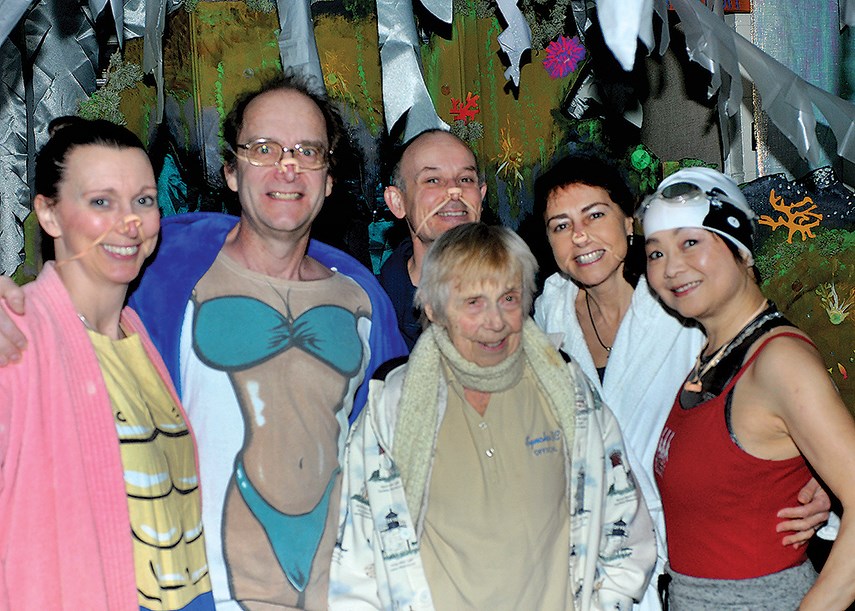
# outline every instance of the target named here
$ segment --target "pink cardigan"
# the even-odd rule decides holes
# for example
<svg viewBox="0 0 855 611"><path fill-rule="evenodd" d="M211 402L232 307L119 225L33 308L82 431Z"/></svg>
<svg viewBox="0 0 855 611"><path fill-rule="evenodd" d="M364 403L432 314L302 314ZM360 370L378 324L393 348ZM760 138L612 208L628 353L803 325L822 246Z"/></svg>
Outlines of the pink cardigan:
<svg viewBox="0 0 855 611"><path fill-rule="evenodd" d="M82 609L139 610L130 524L119 446L112 407L92 344L52 263L47 263L37 280L25 287L27 313L24 317L12 316L29 340L21 363L0 369L0 609ZM161 359L134 311L125 307L121 323L139 334L146 351L179 407L177 396Z"/></svg>

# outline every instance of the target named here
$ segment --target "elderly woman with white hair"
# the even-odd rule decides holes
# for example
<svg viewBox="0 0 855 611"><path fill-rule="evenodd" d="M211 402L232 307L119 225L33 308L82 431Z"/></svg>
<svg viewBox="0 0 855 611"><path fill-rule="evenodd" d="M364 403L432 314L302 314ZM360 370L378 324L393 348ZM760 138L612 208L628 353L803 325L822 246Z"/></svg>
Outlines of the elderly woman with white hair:
<svg viewBox="0 0 855 611"><path fill-rule="evenodd" d="M416 298L426 316L426 328L406 363L379 371L371 382L369 404L352 430L345 456L340 530L331 570L330 605L331 609L626 609L642 595L656 556L652 523L628 464L618 424L576 364L563 358L528 316L534 289L535 259L523 241L510 230L476 223L453 228L438 239L427 253Z"/></svg>
<svg viewBox="0 0 855 611"><path fill-rule="evenodd" d="M700 185L691 175L677 172L646 201L641 212L646 239L647 279L665 305L702 326L708 339L676 396L660 437L653 467L663 504L668 544L671 611L713 609L845 609L855 598L855 512L846 510L855 505L855 423L838 393L812 340L788 321L761 293L753 266L753 212L741 198L727 195L728 178L716 172L709 184ZM780 506L794 505L800 489L810 478L813 469L840 499L844 509L839 536L818 578L803 549L781 545L774 518Z"/></svg>

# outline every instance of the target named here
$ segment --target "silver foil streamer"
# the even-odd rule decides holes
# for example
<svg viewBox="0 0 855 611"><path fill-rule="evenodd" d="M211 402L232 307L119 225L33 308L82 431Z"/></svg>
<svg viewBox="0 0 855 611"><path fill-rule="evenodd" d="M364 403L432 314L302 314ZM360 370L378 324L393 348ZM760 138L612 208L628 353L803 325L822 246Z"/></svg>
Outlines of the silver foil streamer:
<svg viewBox="0 0 855 611"><path fill-rule="evenodd" d="M594 8L593 0L571 0L570 4L578 36L584 45L585 39L585 33L592 22L590 15Z"/></svg>
<svg viewBox="0 0 855 611"><path fill-rule="evenodd" d="M16 41L7 40L1 49L3 96L0 113L0 202L0 265L3 273L12 273L20 261L22 238L19 222L30 208L31 195L29 189L32 179L35 153L47 141L47 124L55 117L74 113L80 101L87 98L95 88L95 67L99 54L88 6L77 5L70 10L66 0L39 0L31 5L18 26ZM25 66L32 72L31 82L24 83Z"/></svg>
<svg viewBox="0 0 855 611"><path fill-rule="evenodd" d="M411 0L376 0L380 51L384 110L388 131L406 114L406 124L403 138L407 140L426 129L435 128L449 129L448 125L439 118L424 82L419 51L419 44Z"/></svg>
<svg viewBox="0 0 855 611"><path fill-rule="evenodd" d="M146 4L145 0L124 0L124 2L116 2L122 5L122 31L119 35L120 40L143 37L146 32ZM158 3L161 0L153 0Z"/></svg>
<svg viewBox="0 0 855 611"><path fill-rule="evenodd" d="M840 25L841 29L845 26L855 26L855 0L840 0L840 5L839 9L840 13Z"/></svg>
<svg viewBox="0 0 855 611"><path fill-rule="evenodd" d="M168 15L183 5L184 0L125 0L121 2L110 0L119 35L119 40L143 37L154 32L153 28L157 23L148 21L149 17L147 10L149 4L154 5L157 13L163 8ZM89 0L94 3L99 0Z"/></svg>
<svg viewBox="0 0 855 611"><path fill-rule="evenodd" d="M110 0L88 0L89 9L92 16L97 19L101 12Z"/></svg>
<svg viewBox="0 0 855 611"><path fill-rule="evenodd" d="M452 0L421 0L421 4L438 19L446 23L451 23L453 6Z"/></svg>
<svg viewBox="0 0 855 611"><path fill-rule="evenodd" d="M113 14L116 22L120 42L132 38L143 37L143 72L152 74L155 80L157 95L156 122L161 122L163 118L164 102L163 69L162 39L166 23L166 15L181 6L184 0L125 0L121 11L118 10L113 0Z"/></svg>
<svg viewBox="0 0 855 611"><path fill-rule="evenodd" d="M689 58L702 66L711 73L712 78L708 93L711 98L716 91L724 102L727 115L732 116L738 112L743 92L739 69L739 60L736 49L736 39L741 37L718 16L701 4L693 0L679 0L672 3L679 16L684 30ZM722 87L722 74L731 75L729 86Z"/></svg>
<svg viewBox="0 0 855 611"><path fill-rule="evenodd" d="M634 65L638 42L639 38L647 49L652 50L654 43L654 39L652 22L653 6L652 0L598 0L597 5L597 12L598 18L605 42L624 70L631 71Z"/></svg>
<svg viewBox="0 0 855 611"><path fill-rule="evenodd" d="M48 140L47 126L54 117L75 113L80 101L87 99L95 89L96 67L98 60L98 45L94 31L94 23L86 6L78 6L77 10L69 11L65 0L41 0L29 12L24 23L28 58L32 65L32 107L30 111L30 120L37 150Z"/></svg>
<svg viewBox="0 0 855 611"><path fill-rule="evenodd" d="M110 0L88 0L89 11L95 21L103 10L109 1ZM118 5L121 6L121 3L117 2ZM118 34L121 36L121 33Z"/></svg>
<svg viewBox="0 0 855 611"><path fill-rule="evenodd" d="M658 15L658 34L660 41L658 52L662 54L667 50L670 40L670 32L668 26L668 0L641 0L630 3L620 0L600 0L595 4L598 18L605 42L624 69L628 71L633 68L638 38L644 44L649 52L653 50L656 35L654 31L652 14ZM571 6L580 40L584 43L584 33L591 24L592 0L571 0Z"/></svg>
<svg viewBox="0 0 855 611"><path fill-rule="evenodd" d="M162 39L165 26L167 3L163 0L146 0L145 5L145 34L143 44L143 72L152 74L155 80L157 97L156 120L159 124L163 120L164 104Z"/></svg>
<svg viewBox="0 0 855 611"><path fill-rule="evenodd" d="M498 41L503 51L507 54L510 61L510 67L503 73L506 79L512 79L515 86L519 87L520 75L520 61L523 53L530 48L531 40L531 30L526 20L517 5L517 0L497 0L497 4L502 15L508 26L498 37Z"/></svg>
<svg viewBox="0 0 855 611"><path fill-rule="evenodd" d="M119 1L101 0L89 0L89 7L90 13L96 20L108 3L111 5L111 12L113 19L119 45L123 45L124 38L123 34L124 10L123 3Z"/></svg>
<svg viewBox="0 0 855 611"><path fill-rule="evenodd" d="M310 6L310 0L277 0L280 29L278 43L283 69L289 67L309 78L313 88L321 93L325 91L324 79L315 38Z"/></svg>
<svg viewBox="0 0 855 611"><path fill-rule="evenodd" d="M2 105L0 112L0 271L4 275L10 275L22 261L23 239L22 222L29 212L29 202L30 196L27 173L28 162L27 149L27 113L20 51L11 40L6 40L0 47L0 98Z"/></svg>
<svg viewBox="0 0 855 611"><path fill-rule="evenodd" d="M738 110L742 95L741 69L758 90L763 109L772 122L796 148L801 156L813 167L820 165L821 150L817 140L814 106L822 113L837 141L837 154L855 163L855 106L805 81L727 26L723 20L694 0L670 0L683 24L690 58L703 66L713 74L714 86L720 86L719 99L724 100L726 113L733 116Z"/></svg>
<svg viewBox="0 0 855 611"><path fill-rule="evenodd" d="M659 23L660 27L659 32L660 43L658 51L659 55L664 55L670 44L670 33L668 12L669 10L669 4L668 0L653 0L653 11L659 18Z"/></svg>
<svg viewBox="0 0 855 611"><path fill-rule="evenodd" d="M32 0L0 0L0 44L6 41L9 34L24 14L30 5Z"/></svg>

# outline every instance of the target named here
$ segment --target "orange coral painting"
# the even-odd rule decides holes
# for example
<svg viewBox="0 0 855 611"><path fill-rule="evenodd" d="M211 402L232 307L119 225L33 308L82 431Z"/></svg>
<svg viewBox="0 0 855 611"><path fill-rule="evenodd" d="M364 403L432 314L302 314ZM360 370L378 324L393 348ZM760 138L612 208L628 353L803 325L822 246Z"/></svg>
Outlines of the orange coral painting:
<svg viewBox="0 0 855 611"><path fill-rule="evenodd" d="M762 177L742 186L743 192L758 216L758 227L755 245L755 265L762 279L761 287L768 298L775 302L786 317L810 336L816 344L830 375L844 397L855 397L855 375L849 375L855 365L855 195L839 181L832 168L819 168L806 176L792 181L783 175Z"/></svg>
<svg viewBox="0 0 855 611"><path fill-rule="evenodd" d="M820 225L823 215L816 211L817 207L811 197L804 197L801 201L790 203L785 202L783 197L777 196L773 188L769 195L769 202L775 212L780 214L774 219L768 215L761 215L758 219L759 224L768 226L774 231L784 226L788 231L787 242L792 244L792 239L795 233L800 233L802 241L815 237L811 230Z"/></svg>

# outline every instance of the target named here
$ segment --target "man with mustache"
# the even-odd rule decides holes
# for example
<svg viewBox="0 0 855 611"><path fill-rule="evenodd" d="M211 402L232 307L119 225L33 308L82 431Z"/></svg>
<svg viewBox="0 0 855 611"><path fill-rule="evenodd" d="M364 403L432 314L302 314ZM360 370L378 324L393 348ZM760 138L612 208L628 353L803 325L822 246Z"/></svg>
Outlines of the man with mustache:
<svg viewBox="0 0 855 611"><path fill-rule="evenodd" d="M389 295L397 314L399 327L410 351L421 333L419 314L413 304L413 298L419 282L422 260L429 246L448 229L463 224L480 220L482 203L487 188L472 151L459 137L440 129L431 129L423 132L408 141L402 148L392 171L391 182L383 194L388 208L396 218L406 220L410 236L402 242L385 262L379 276L380 283Z"/></svg>

